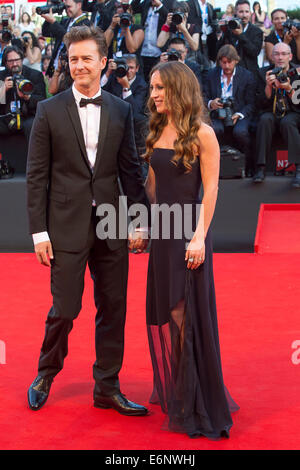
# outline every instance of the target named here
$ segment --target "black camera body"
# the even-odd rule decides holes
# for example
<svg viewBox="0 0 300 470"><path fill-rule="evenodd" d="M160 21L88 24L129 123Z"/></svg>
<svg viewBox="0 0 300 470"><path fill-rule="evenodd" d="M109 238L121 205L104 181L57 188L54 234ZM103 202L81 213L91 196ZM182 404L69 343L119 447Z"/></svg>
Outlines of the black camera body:
<svg viewBox="0 0 300 470"><path fill-rule="evenodd" d="M300 31L300 22L298 22L294 20L288 19L287 21L282 24L283 28L284 28L284 32L290 32L293 26L299 31Z"/></svg>
<svg viewBox="0 0 300 470"><path fill-rule="evenodd" d="M12 37L13 37L11 32L9 29L9 18L7 14L2 14L1 18L2 26L2 41L7 44L8 43L11 41Z"/></svg>
<svg viewBox="0 0 300 470"><path fill-rule="evenodd" d="M121 58L118 58L114 59L115 64L116 62L117 67L115 71L115 75L119 78L122 78L126 76L129 68L128 67L126 60Z"/></svg>
<svg viewBox="0 0 300 470"><path fill-rule="evenodd" d="M225 127L231 127L234 125L233 122L232 117L234 113L234 101L233 97L230 97L226 98L220 98L220 103L223 104L223 108L219 108L217 111L218 117L218 119L222 119Z"/></svg>
<svg viewBox="0 0 300 470"><path fill-rule="evenodd" d="M173 61L177 61L181 60L181 53L179 52L175 49L170 49L170 50L166 52L168 58L168 62Z"/></svg>
<svg viewBox="0 0 300 470"><path fill-rule="evenodd" d="M294 76L299 74L295 68L290 69L286 72L284 72L282 67L275 67L275 68L271 70L271 73L275 75L277 80L281 83L286 83L288 80L288 78L292 78Z"/></svg>
<svg viewBox="0 0 300 470"><path fill-rule="evenodd" d="M239 29L242 24L242 20L238 18L234 18L228 21L228 28L231 30Z"/></svg>
<svg viewBox="0 0 300 470"><path fill-rule="evenodd" d="M62 15L63 12L65 8L65 4L59 0L51 0L51 3L47 3L46 5L41 7L37 7L36 10L37 14L41 15L50 13L50 9L52 9L52 13L55 14Z"/></svg>

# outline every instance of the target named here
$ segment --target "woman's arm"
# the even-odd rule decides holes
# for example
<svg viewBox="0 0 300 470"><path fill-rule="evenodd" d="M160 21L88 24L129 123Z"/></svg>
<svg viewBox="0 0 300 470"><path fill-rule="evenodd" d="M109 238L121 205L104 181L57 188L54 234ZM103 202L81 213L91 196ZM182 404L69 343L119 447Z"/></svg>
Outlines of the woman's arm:
<svg viewBox="0 0 300 470"><path fill-rule="evenodd" d="M178 31L182 33L187 41L189 46L193 51L197 51L199 47L199 33L196 33L191 36L188 30L188 26L187 28L186 22L182 22L181 24L177 26Z"/></svg>
<svg viewBox="0 0 300 470"><path fill-rule="evenodd" d="M203 188L203 196L200 214L199 222L195 232L194 237L201 239L204 235L204 239L205 239L213 217L218 193L219 172L220 164L220 150L218 141L212 128L204 123L203 122L198 133L200 144L200 166Z"/></svg>
<svg viewBox="0 0 300 470"><path fill-rule="evenodd" d="M141 29L136 30L132 35L129 27L125 29L125 35L124 33L125 39L126 47L130 54L134 54L140 47L142 44L144 40L144 31Z"/></svg>
<svg viewBox="0 0 300 470"><path fill-rule="evenodd" d="M151 205L156 203L155 182L155 176L154 171L151 166L150 164L147 178L145 185L146 194Z"/></svg>
<svg viewBox="0 0 300 470"><path fill-rule="evenodd" d="M29 46L26 50L26 56L31 64L33 64L41 61L41 51L39 47L35 47L31 48Z"/></svg>

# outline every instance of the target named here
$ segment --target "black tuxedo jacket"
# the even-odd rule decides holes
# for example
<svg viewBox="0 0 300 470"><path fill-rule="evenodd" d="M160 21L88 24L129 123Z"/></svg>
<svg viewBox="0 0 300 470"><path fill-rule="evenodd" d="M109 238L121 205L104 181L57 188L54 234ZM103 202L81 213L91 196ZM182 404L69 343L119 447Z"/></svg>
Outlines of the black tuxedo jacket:
<svg viewBox="0 0 300 470"><path fill-rule="evenodd" d="M245 118L251 118L253 114L255 106L255 86L256 82L252 73L240 66L236 66L236 72L233 78L233 87L234 109L235 112L239 112L243 114ZM221 81L221 68L218 66L209 70L203 86L204 88L203 92L205 101L207 106L209 101L222 96Z"/></svg>
<svg viewBox="0 0 300 470"><path fill-rule="evenodd" d="M146 22L148 13L151 6L151 0L143 0L145 1L137 0L132 0L131 4L134 14L141 13L141 23L144 28ZM158 25L156 33L158 36L164 23L165 23L168 13L172 6L172 0L162 0L163 6L159 9L157 13L159 16Z"/></svg>
<svg viewBox="0 0 300 470"><path fill-rule="evenodd" d="M118 176L120 179L124 193L128 198L128 205L135 203L147 203L134 141L131 105L102 90L103 103L101 107L100 129L96 162L92 172L87 157L81 124L72 88L39 103L30 138L27 167L27 185L29 221L30 233L48 231L54 249L63 251L76 252L81 251L86 245L91 218L93 199L97 205L104 203L113 205L116 209L117 221L119 212L119 195ZM110 249L114 250L124 245L124 240L110 239L106 241Z"/></svg>
<svg viewBox="0 0 300 470"><path fill-rule="evenodd" d="M51 59L49 65L45 74L51 77L54 71L53 66L58 52L63 40L63 38L67 31L68 26L71 20L70 18L66 17L59 22L56 21L52 24L46 21L45 20L42 26L42 35L46 37L55 38L55 42ZM73 23L72 27L75 26L81 26L85 25L90 26L91 23L87 16L84 16Z"/></svg>
<svg viewBox="0 0 300 470"><path fill-rule="evenodd" d="M42 100L46 99L46 93L44 77L42 73L40 72L23 65L21 74L25 78L31 81L33 85L33 92L28 102L19 98L17 99L20 101L22 114L24 118L25 117L34 116L36 111L37 103ZM6 104L0 104L0 114L2 115L10 112L10 104L14 99L14 94L12 90L8 90L6 94ZM0 71L0 81L4 81L6 77L13 75L8 70Z"/></svg>
<svg viewBox="0 0 300 470"><path fill-rule="evenodd" d="M259 69L257 84L256 95L256 108L259 113L266 112L273 112L273 104L275 96L275 88L273 89L272 94L270 99L267 98L265 94L266 78L266 73L274 68L274 65L270 65ZM290 112L300 113L300 104L295 104L289 96L290 95L286 95L288 104L290 108ZM296 74L290 78L291 85L293 82L298 80L298 75ZM290 70L298 67L299 66L291 62L290 62Z"/></svg>
<svg viewBox="0 0 300 470"><path fill-rule="evenodd" d="M239 36L235 36L230 30L224 36L224 33L217 43L217 51L225 44L232 44L236 48L240 58L239 64L248 70L254 72L252 73L257 74L258 70L258 66L257 57L261 50L263 42L263 33L260 28L250 23L247 30Z"/></svg>
<svg viewBox="0 0 300 470"><path fill-rule="evenodd" d="M133 116L135 121L144 120L145 118L145 109L146 99L148 92L148 87L145 81L141 75L137 74L135 79L131 85L130 88L133 94L124 100L131 104L133 111ZM122 87L117 80L115 74L112 74L109 79L107 83L103 88L105 90L122 99L123 92Z"/></svg>

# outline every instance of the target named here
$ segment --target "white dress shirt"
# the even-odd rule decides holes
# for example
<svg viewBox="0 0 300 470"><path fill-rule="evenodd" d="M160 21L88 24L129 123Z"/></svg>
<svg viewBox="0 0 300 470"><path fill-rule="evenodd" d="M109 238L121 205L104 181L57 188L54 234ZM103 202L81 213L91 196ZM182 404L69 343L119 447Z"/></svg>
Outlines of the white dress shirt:
<svg viewBox="0 0 300 470"><path fill-rule="evenodd" d="M81 108L79 105L81 98L89 98L81 93L75 88L75 84L73 82L72 90L76 103L81 124L88 158L92 172L96 159L97 152L99 133L100 123L101 107L93 104L89 104ZM48 232L43 232L32 234L34 244L50 240L49 237ZM101 87L99 87L99 91L91 98L95 98L101 95Z"/></svg>

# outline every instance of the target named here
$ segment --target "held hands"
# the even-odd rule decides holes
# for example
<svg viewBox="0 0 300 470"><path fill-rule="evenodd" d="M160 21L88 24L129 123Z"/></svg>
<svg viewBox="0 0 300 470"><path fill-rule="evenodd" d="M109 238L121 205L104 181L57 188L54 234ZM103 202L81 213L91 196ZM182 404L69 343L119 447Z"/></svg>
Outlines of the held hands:
<svg viewBox="0 0 300 470"><path fill-rule="evenodd" d="M37 259L39 263L45 266L50 267L51 265L49 260L54 259L52 247L50 240L45 242L42 242L35 245L35 251Z"/></svg>
<svg viewBox="0 0 300 470"><path fill-rule="evenodd" d="M13 81L12 77L6 77L4 81L4 86L5 84L6 93L9 89L13 88Z"/></svg>
<svg viewBox="0 0 300 470"><path fill-rule="evenodd" d="M129 233L128 238L128 246L129 250L137 254L145 252L147 248L149 240L148 239L148 231L140 231L136 230L135 232L131 233Z"/></svg>
<svg viewBox="0 0 300 470"><path fill-rule="evenodd" d="M187 248L185 257L185 261L187 261L187 268L190 269L194 270L198 268L204 262L205 258L205 245L204 240L192 239Z"/></svg>
<svg viewBox="0 0 300 470"><path fill-rule="evenodd" d="M238 36L242 34L243 33L243 29L241 23L238 28L234 29L231 31L234 35Z"/></svg>
<svg viewBox="0 0 300 470"><path fill-rule="evenodd" d="M268 71L266 74L266 83L269 88L275 87L276 88L285 89L288 91L290 91L291 87L290 79L288 77L286 82L282 83L278 81L275 74L272 74L272 71Z"/></svg>
<svg viewBox="0 0 300 470"><path fill-rule="evenodd" d="M53 24L56 20L53 14L52 9L51 7L50 10L48 14L44 14L40 16L45 19L48 23Z"/></svg>

